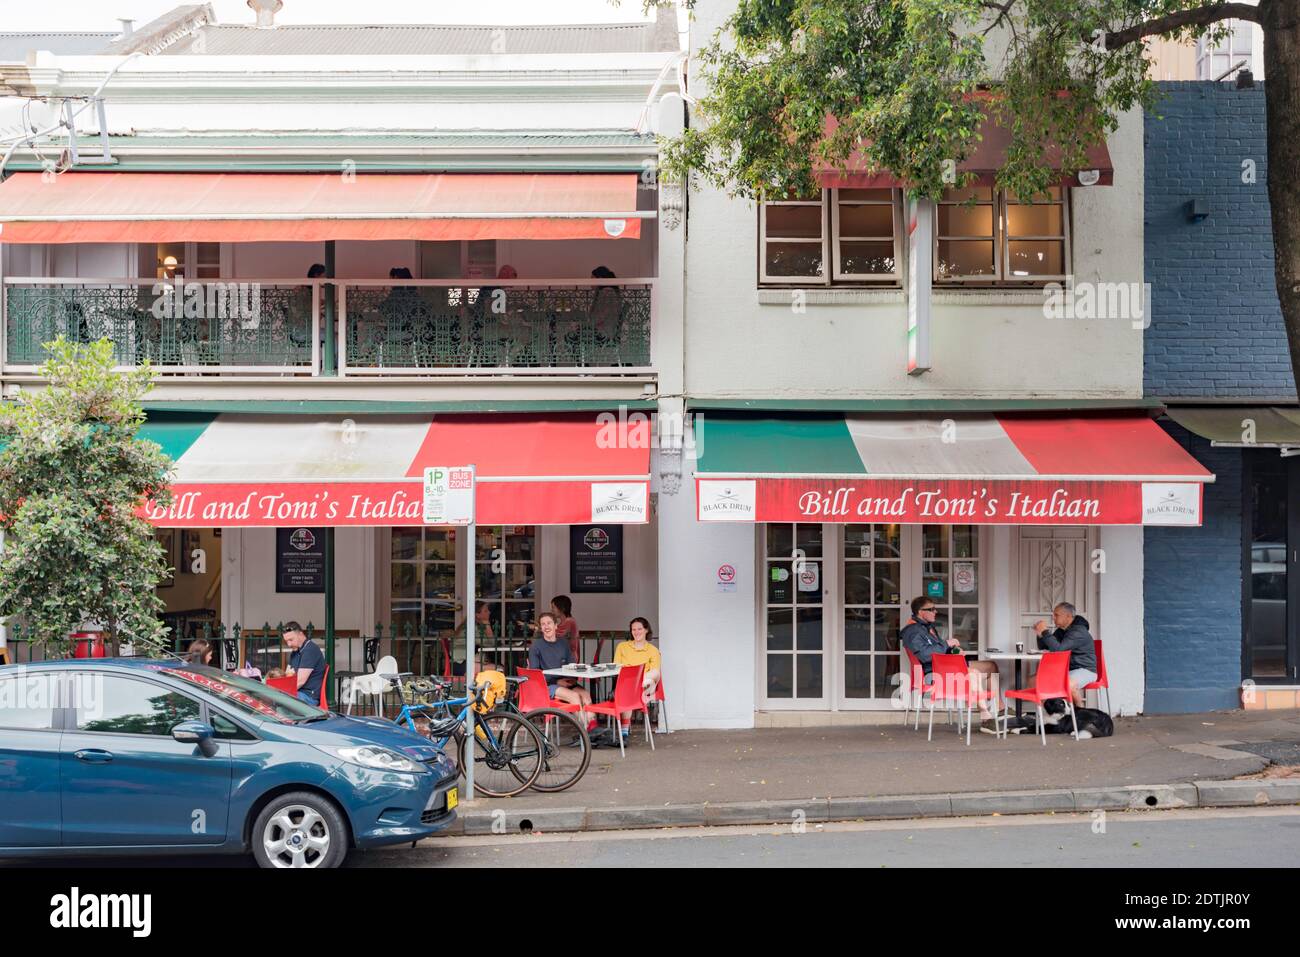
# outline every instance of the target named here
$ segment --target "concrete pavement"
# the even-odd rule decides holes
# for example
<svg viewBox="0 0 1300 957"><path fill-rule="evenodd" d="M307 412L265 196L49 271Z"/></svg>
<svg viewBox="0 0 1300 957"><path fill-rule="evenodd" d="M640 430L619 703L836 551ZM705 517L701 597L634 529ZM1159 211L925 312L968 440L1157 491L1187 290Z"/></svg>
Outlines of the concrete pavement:
<svg viewBox="0 0 1300 957"><path fill-rule="evenodd" d="M625 759L614 749L596 749L588 775L570 791L546 795L529 792L511 799L481 799L463 806L456 832L584 829L740 823L787 819L798 808L811 820L1084 810L1094 807L1180 807L1211 803L1251 804L1267 801L1300 800L1300 778L1258 787L1212 787L1210 783L1260 771L1274 759L1300 753L1300 712L1233 712L1117 719L1113 738L1076 741L1069 735L1048 735L1046 748L1027 733L1002 740L976 733L969 748L950 725L936 725L933 740L900 722L890 725L722 731L685 731L657 737L653 752L634 731Z"/></svg>

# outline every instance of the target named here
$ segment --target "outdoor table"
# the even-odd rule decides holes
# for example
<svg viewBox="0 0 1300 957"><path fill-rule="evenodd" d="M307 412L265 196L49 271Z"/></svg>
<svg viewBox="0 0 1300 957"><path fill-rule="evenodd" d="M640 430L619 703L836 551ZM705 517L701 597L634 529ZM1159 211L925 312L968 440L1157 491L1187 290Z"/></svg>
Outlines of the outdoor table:
<svg viewBox="0 0 1300 957"><path fill-rule="evenodd" d="M1015 683L1017 688L1022 687L1022 667L1024 661L1039 661L1043 656L1043 651L1028 651L1022 652L983 652L980 656L983 660L1000 661L1014 661ZM1022 716L1022 700L1017 698L1015 703L1017 719Z"/></svg>
<svg viewBox="0 0 1300 957"><path fill-rule="evenodd" d="M560 668L544 670L543 674L549 676L573 678L581 680L593 681L599 679L616 677L622 666L611 663L599 668L589 666L581 668L575 668L571 666L564 666ZM594 693L592 701L596 700Z"/></svg>

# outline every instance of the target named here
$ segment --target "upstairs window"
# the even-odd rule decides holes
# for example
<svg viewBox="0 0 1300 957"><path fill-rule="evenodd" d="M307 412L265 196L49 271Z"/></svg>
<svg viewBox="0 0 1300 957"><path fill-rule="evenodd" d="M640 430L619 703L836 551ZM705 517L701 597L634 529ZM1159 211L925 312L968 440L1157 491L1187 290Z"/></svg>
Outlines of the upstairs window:
<svg viewBox="0 0 1300 957"><path fill-rule="evenodd" d="M977 187L946 192L938 204L935 237L934 280L946 284L1037 284L1063 280L1069 270L1068 213L1065 190L1055 186L1026 204L1003 191Z"/></svg>
<svg viewBox="0 0 1300 957"><path fill-rule="evenodd" d="M821 286L836 284L851 285L899 285L901 276L899 248L901 210L898 191L890 189L828 189L818 195L764 203L760 207L760 283L775 285Z"/></svg>

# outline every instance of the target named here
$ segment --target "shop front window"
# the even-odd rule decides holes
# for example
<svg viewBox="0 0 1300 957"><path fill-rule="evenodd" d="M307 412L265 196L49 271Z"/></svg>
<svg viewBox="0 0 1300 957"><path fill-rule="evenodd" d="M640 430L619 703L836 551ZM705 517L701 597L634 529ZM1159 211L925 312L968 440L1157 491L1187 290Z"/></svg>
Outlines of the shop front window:
<svg viewBox="0 0 1300 957"><path fill-rule="evenodd" d="M980 584L982 580L979 553L979 528L972 525L924 525L921 531L923 592L939 608L935 623L944 637L956 637L966 651L977 651L979 646Z"/></svg>
<svg viewBox="0 0 1300 957"><path fill-rule="evenodd" d="M898 525L847 525L844 530L843 594L844 606L844 697L848 699L889 698L893 692L895 677L899 670L899 604L902 599L902 527Z"/></svg>
<svg viewBox="0 0 1300 957"><path fill-rule="evenodd" d="M457 622L456 577L456 529L432 527L404 527L391 529L391 616L396 635L434 635L452 630Z"/></svg>
<svg viewBox="0 0 1300 957"><path fill-rule="evenodd" d="M824 611L821 575L824 562L823 545L823 528L820 524L768 525L765 570L767 602L765 665L766 697L772 700L796 700L812 703L824 699Z"/></svg>
<svg viewBox="0 0 1300 957"><path fill-rule="evenodd" d="M535 526L481 526L476 531L475 571L476 599L487 603L494 636L510 639L521 639L530 636L536 608L537 531Z"/></svg>

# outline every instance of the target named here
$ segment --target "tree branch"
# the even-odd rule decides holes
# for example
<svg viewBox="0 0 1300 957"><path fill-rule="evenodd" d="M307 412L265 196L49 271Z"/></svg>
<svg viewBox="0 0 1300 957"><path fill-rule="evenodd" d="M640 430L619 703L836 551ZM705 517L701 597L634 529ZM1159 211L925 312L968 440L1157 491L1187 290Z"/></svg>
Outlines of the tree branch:
<svg viewBox="0 0 1300 957"><path fill-rule="evenodd" d="M1105 50L1115 50L1151 35L1161 35L1185 26L1204 26L1227 19L1240 19L1260 23L1260 12L1258 7L1243 3L1228 2L1211 4L1206 6L1180 11L1135 25L1119 31L1105 34Z"/></svg>

